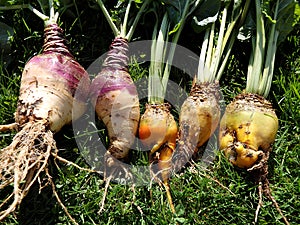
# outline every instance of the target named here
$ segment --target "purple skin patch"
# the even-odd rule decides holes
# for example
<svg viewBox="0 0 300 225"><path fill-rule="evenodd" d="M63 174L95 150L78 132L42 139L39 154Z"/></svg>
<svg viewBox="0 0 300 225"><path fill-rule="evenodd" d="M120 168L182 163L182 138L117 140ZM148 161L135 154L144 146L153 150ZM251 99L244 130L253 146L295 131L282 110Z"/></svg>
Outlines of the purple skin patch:
<svg viewBox="0 0 300 225"><path fill-rule="evenodd" d="M131 95L137 95L136 87L131 78L129 73L123 70L114 70L110 68L104 68L96 77L92 82L90 89L91 89L90 94L93 98L98 97L107 93L111 91L118 90L127 89Z"/></svg>
<svg viewBox="0 0 300 225"><path fill-rule="evenodd" d="M70 91L73 97L77 90L76 99L85 101L87 99L89 90L89 84L90 82L88 73L84 69L81 65L72 58L68 56L58 53L42 53L42 54L35 56L27 63L28 65L33 64L38 65L48 70L50 70L54 77L56 76L63 77L66 81L68 85ZM77 92L78 85L80 80L80 88Z"/></svg>
<svg viewBox="0 0 300 225"><path fill-rule="evenodd" d="M92 82L91 87L90 96L94 99L107 93L111 91L127 89L131 95L137 95L136 87L134 83L131 78L130 74L128 72L128 41L125 39L120 37L116 37L111 44L105 60L102 65L102 69L94 79Z"/></svg>
<svg viewBox="0 0 300 225"><path fill-rule="evenodd" d="M66 82L71 93L73 97L80 101L87 101L88 95L89 95L90 79L88 74L85 70L74 58L66 45L66 40L63 34L63 29L59 27L56 23L47 26L44 30L44 39L43 52L40 54L30 59L27 66L31 64L37 65L46 71L50 71L54 79L56 78L63 78ZM40 74L41 77L44 74Z"/></svg>

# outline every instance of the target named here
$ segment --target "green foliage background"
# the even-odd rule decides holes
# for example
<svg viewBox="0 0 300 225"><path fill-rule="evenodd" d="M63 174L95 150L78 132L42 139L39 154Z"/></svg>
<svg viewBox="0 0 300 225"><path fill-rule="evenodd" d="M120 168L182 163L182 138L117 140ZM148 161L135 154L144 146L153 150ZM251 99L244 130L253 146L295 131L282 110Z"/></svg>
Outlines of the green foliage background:
<svg viewBox="0 0 300 225"><path fill-rule="evenodd" d="M104 210L99 216L98 211L105 184L101 176L79 170L69 165L58 163L60 167L56 167L53 161L49 162L58 193L69 212L79 224L253 224L258 198L257 189L251 178L246 172L235 168L229 164L222 154L218 153L214 163L204 171L199 162L172 177L170 183L177 213L173 215L169 208L163 188L157 184L150 186L132 188L118 184L110 184ZM270 159L269 179L273 195L291 224L300 224L299 214L300 210L299 148L300 114L299 110L300 100L300 41L299 6L297 10L298 18L293 31L279 47L277 53L273 82L269 99L273 103L280 121L280 126ZM11 27L8 43L1 39L0 72L0 124L13 123L22 70L28 59L41 51L43 40L43 22L28 10L20 10L0 11L0 22ZM71 50L77 60L86 68L96 59L108 50L109 45L113 38L111 30L96 3L89 1L55 0L61 16L59 23L64 30ZM56 201L49 186L40 191L37 183L24 200L16 214L9 216L2 224L71 224L70 220ZM226 104L244 88L250 47L249 43L237 42L234 47L229 64L220 82ZM55 136L61 156L84 167L88 167L80 154L73 136L72 126L65 128ZM194 32L190 26L186 26L180 39L179 44L199 54L202 36ZM264 197L264 204L259 215L259 224L283 224L280 216L270 202ZM151 15L146 15L138 26L133 40L151 40L152 30ZM147 75L147 65L133 65L129 67L134 80ZM190 87L191 81L179 71L174 70L173 80L182 85L187 91ZM6 147L11 141L14 134L0 133L0 147ZM22 1L0 1L0 5L16 4ZM147 157L135 155L142 163L146 163ZM114 1L107 1L108 7L113 10ZM36 8L40 7L36 1L30 1ZM4 27L0 23L2 39ZM0 196L6 194L1 189Z"/></svg>

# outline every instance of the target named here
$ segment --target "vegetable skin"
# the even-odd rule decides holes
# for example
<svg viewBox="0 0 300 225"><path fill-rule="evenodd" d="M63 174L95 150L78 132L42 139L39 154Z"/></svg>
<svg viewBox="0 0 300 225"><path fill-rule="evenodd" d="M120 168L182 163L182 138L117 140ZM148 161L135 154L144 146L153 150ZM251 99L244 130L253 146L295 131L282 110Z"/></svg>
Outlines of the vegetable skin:
<svg viewBox="0 0 300 225"><path fill-rule="evenodd" d="M173 116L171 114L169 109L170 105L167 103L163 103L161 104L146 104L146 109L144 113L141 118L139 128L139 136L143 144L148 147L151 147L150 154L153 155L157 151L164 145L168 145L172 149L174 150L176 145L176 141L178 128Z"/></svg>
<svg viewBox="0 0 300 225"><path fill-rule="evenodd" d="M72 117L76 120L85 112L87 99L89 91L89 75L81 65L76 61L67 48L62 37L63 31L56 23L45 27L45 42L43 48L43 53L32 58L26 63L22 74L19 98L15 119L17 123L21 126L29 121L35 121L41 119L46 119L50 130L54 133L59 131L65 125L71 123Z"/></svg>
<svg viewBox="0 0 300 225"><path fill-rule="evenodd" d="M252 48L248 65L247 80L245 92L240 95L227 107L221 127L219 139L221 147L231 162L237 166L248 170L258 185L259 201L256 211L254 222L257 222L260 208L262 204L262 193L264 193L272 202L281 216L286 225L290 223L283 213L274 197L272 196L267 176L268 172L268 162L269 156L278 128L278 119L270 103L264 99L270 94L275 62L276 51L280 42L284 40L289 33L293 28L294 16L296 1L292 0L284 1L263 1L255 0L255 4L252 5L254 9L247 14L248 20L246 20L242 30L249 31L245 33L252 34L240 37L250 38L252 42ZM255 17L253 13L255 9Z"/></svg>
<svg viewBox="0 0 300 225"><path fill-rule="evenodd" d="M276 135L278 128L278 119L272 106L272 104L263 97L257 94L247 93L241 93L235 97L233 101L227 106L220 123L220 131L219 136L220 148L225 154L225 155L233 165L243 169L247 169L256 184L258 184L259 198L259 202L256 211L255 218L255 222L257 222L259 210L262 205L262 193L264 193L272 202L286 224L288 225L289 222L281 210L275 198L272 196L267 176L268 174L268 161Z"/></svg>
<svg viewBox="0 0 300 225"><path fill-rule="evenodd" d="M229 159L232 164L239 167L248 169L257 164L266 157L265 155L270 152L275 139L278 128L278 119L272 106L271 103L261 96L256 94L241 94L235 97L235 99L226 107L226 111L220 122L220 148Z"/></svg>
<svg viewBox="0 0 300 225"><path fill-rule="evenodd" d="M109 51L99 74L93 79L90 92L91 100L94 106L99 119L103 121L107 128L110 144L107 153L119 160L124 160L128 157L129 150L135 139L138 127L140 116L139 99L135 85L128 71L128 43L126 39L117 36L112 43Z"/></svg>
<svg viewBox="0 0 300 225"><path fill-rule="evenodd" d="M144 146L148 147L150 149L149 156L149 160L152 165L157 161L158 167L158 171L155 171L152 166L152 171L154 172L155 178L160 177L164 184L166 190L167 196L172 212L175 213L175 210L170 192L170 187L168 182L170 174L172 167L172 157L175 150L178 133L178 127L176 122L174 118L170 112L170 104L166 103L156 104L146 104L146 109L144 113L141 117L139 128L139 137ZM160 176L156 175L160 174Z"/></svg>
<svg viewBox="0 0 300 225"><path fill-rule="evenodd" d="M182 105L179 118L179 139L178 148L175 153L174 158L176 158L175 163L179 168L189 161L189 160L193 154L197 154L200 147L206 143L217 128L219 123L220 117L220 106L219 101L220 97L219 92L219 86L218 82L204 82L198 83L194 81L189 97L186 99Z"/></svg>
<svg viewBox="0 0 300 225"><path fill-rule="evenodd" d="M62 29L55 23L51 23L46 26L44 30L44 43L42 53L31 58L26 64L23 71L21 81L20 91L15 118L16 122L13 127L18 131L11 144L0 151L0 188L3 189L13 183L14 188L13 193L4 199L1 205L0 221L4 220L9 214L15 211L29 191L34 182L42 176L49 183L53 182L51 177L48 172L48 160L51 155L56 155L58 151L56 145L53 135L57 132L65 125L69 124L72 120L81 116L85 112L90 82L88 73L84 69L74 58L68 50Z"/></svg>
<svg viewBox="0 0 300 225"><path fill-rule="evenodd" d="M178 161L175 165L177 170L186 163L193 157L197 158L201 146L205 144L216 130L220 120L220 92L219 81L222 75L228 60L240 27L245 19L251 0L244 1L217 1L213 13L205 23L196 25L205 29L199 59L198 70L194 79L190 95L182 105L179 120L179 125L180 129L178 155L174 156L174 161ZM202 12L201 9L198 13Z"/></svg>

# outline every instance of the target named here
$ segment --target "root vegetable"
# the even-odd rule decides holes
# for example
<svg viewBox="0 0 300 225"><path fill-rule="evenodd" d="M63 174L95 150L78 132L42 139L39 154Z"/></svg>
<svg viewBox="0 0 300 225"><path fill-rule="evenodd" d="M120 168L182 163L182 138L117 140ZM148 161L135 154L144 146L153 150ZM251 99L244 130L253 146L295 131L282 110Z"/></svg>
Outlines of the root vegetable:
<svg viewBox="0 0 300 225"><path fill-rule="evenodd" d="M172 156L176 146L176 142L177 136L178 131L177 124L174 118L171 114L169 109L170 105L166 103L161 104L147 104L146 109L143 115L142 115L139 127L139 136L144 146L150 148L149 156L149 160L151 164L158 163L158 171L152 171L156 174L160 174L160 176L155 175L155 177L160 177L164 184L167 191L167 195L170 206L172 211L175 212L175 208L174 207L169 189L170 189L168 181L170 175L170 171L172 166Z"/></svg>
<svg viewBox="0 0 300 225"><path fill-rule="evenodd" d="M271 103L262 96L257 94L247 93L241 93L235 97L233 101L227 106L220 123L220 131L219 136L220 148L228 159L233 165L243 169L247 169L258 185L259 195L259 202L255 217L255 222L257 222L258 213L262 203L262 192L271 200L287 225L289 224L288 220L284 216L277 202L271 194L268 178L268 159L273 146L278 128L278 119L273 108Z"/></svg>
<svg viewBox="0 0 300 225"><path fill-rule="evenodd" d="M154 154L157 151L164 145L168 146L174 150L176 146L177 130L177 125L174 118L170 112L170 106L167 102L162 104L146 104L146 109L144 113L141 118L141 121L139 127L139 136L144 145L151 147L150 154Z"/></svg>
<svg viewBox="0 0 300 225"><path fill-rule="evenodd" d="M190 95L182 105L179 120L179 126L180 128L178 149L174 156L175 168L178 170L187 163L192 156L196 156L200 147L206 143L217 128L220 118L220 89L218 84L229 57L233 45L239 30L240 25L245 18L250 2L249 0L244 2L240 2L236 5L233 1L229 1L219 6L219 10L210 12L215 14L210 16L216 20L211 20L205 32L200 55L197 75L194 80ZM220 13L220 20L217 19ZM219 25L219 29L217 29L216 25ZM215 34L219 35L215 39Z"/></svg>
<svg viewBox="0 0 300 225"><path fill-rule="evenodd" d="M156 21L155 28L153 32L153 37L151 49L151 60L149 69L148 96L148 102L146 105L146 109L140 120L139 129L139 137L144 146L150 149L149 158L150 165L157 161L158 165L158 171L153 171L153 166L150 167L150 172L154 174L154 178L158 180L158 174L161 174L161 178L166 190L169 203L172 212L175 212L175 208L172 200L168 181L171 169L171 158L176 145L177 129L177 125L173 117L170 112L170 105L165 103L164 102L164 98L169 75L169 67L171 64L166 63L166 68L163 62L164 62L166 55L166 42L170 24L167 13L165 13L159 31L158 26L159 20ZM173 57L171 50L168 58Z"/></svg>
<svg viewBox="0 0 300 225"><path fill-rule="evenodd" d="M189 97L186 99L181 108L179 120L179 124L180 128L179 137L180 137L179 142L178 154L181 156L175 160L174 159L176 165L180 168L190 159L192 155L198 152L198 148L200 147L209 139L216 129L219 123L220 117L219 90L219 86L218 83L212 83L206 82L198 84L195 82L192 87ZM174 155L174 157L178 157L178 155Z"/></svg>
<svg viewBox="0 0 300 225"><path fill-rule="evenodd" d="M259 210L262 204L262 192L271 200L282 217L285 223L289 224L271 193L267 176L268 172L268 161L270 152L275 139L278 128L278 119L270 102L265 99L269 95L272 80L277 46L286 36L292 29L293 18L289 16L294 14L295 6L295 1L287 1L282 5L280 1L268 2L256 0L254 5L256 14L256 18L251 18L251 14L249 14L249 21L255 21L255 26L251 27L252 22L244 26L257 31L255 35L251 37L253 46L249 61L246 88L244 92L237 96L226 108L225 114L221 120L219 137L220 147L232 164L238 167L246 169L251 173L255 181L258 185L259 195L259 201L256 212L254 222L257 223ZM268 23L271 18L276 23Z"/></svg>
<svg viewBox="0 0 300 225"><path fill-rule="evenodd" d="M109 140L109 147L105 154L104 158L106 167L104 173L107 182L101 203L99 214L104 208L105 198L110 181L115 175L115 171L123 169L125 173L131 176L130 172L119 162L127 161L130 148L134 142L137 133L140 116L139 99L136 87L129 73L128 68L129 57L128 54L128 42L130 41L140 17L144 11L150 0L144 0L128 32L127 29L129 16L132 0L128 2L123 22L120 29L117 28L113 20L102 1L98 0L98 3L114 34L115 38L111 44L109 51L102 66L101 70L92 81L90 95L91 100L99 119L104 122L108 132ZM111 169L108 175L107 176L108 169Z"/></svg>
<svg viewBox="0 0 300 225"><path fill-rule="evenodd" d="M137 14L128 32L127 29L130 9L132 2L130 0L127 6L123 22L120 31L116 26L113 20L105 6L101 0L97 1L112 30L115 35L115 38L111 44L109 51L103 64L101 70L92 81L90 94L92 102L99 119L103 121L107 129L110 143L106 154L107 158L106 162L108 167L112 167L114 165L121 165L116 161L120 160L123 161L127 159L130 148L134 141L137 132L140 115L139 101L136 87L128 71L128 42L130 41L139 19L149 2L149 0L144 1Z"/></svg>
<svg viewBox="0 0 300 225"><path fill-rule="evenodd" d="M268 156L275 139L278 128L278 119L272 106L271 103L261 96L256 94L244 93L235 97L235 98L227 107L220 124L220 149L223 149L225 154L233 165L248 169L258 163L265 162Z"/></svg>
<svg viewBox="0 0 300 225"><path fill-rule="evenodd" d="M72 120L80 117L85 112L90 82L88 74L84 69L74 58L71 54L66 45L66 41L63 35L63 30L56 24L58 14L54 14L53 7L50 12L50 18L43 16L45 22L44 39L43 49L42 53L31 58L26 64L23 71L22 76L19 96L15 118L16 123L11 127L17 127L18 131L11 144L0 151L0 188L3 189L13 183L14 188L13 193L1 203L0 221L4 219L7 215L15 211L16 207L21 204L22 200L26 195L35 181L43 176L47 180L51 183L51 177L47 171L48 161L51 154L57 154L56 144L52 135L57 132L65 125L69 124ZM37 9L33 12L37 13Z"/></svg>
<svg viewBox="0 0 300 225"><path fill-rule="evenodd" d="M110 145L107 153L117 160L125 160L128 156L129 150L135 139L136 134L140 117L139 101L136 87L128 71L128 43L126 39L117 36L111 45L105 61L103 64L101 72L96 76L92 82L90 94L91 96L91 101L95 104L95 109L99 119L103 121L108 131ZM114 163L111 161L112 164L108 164L109 167Z"/></svg>
<svg viewBox="0 0 300 225"><path fill-rule="evenodd" d="M63 36L63 30L56 24L51 24L45 27L44 34L45 41L42 54L35 56L28 61L25 66L22 74L19 99L15 119L20 126L30 121L43 120L47 121L50 130L54 133L58 131L65 125L71 123L72 118L77 119L83 114L86 109L86 101L89 90L89 78L87 73L84 69L73 57L66 46ZM76 90L76 99L74 97Z"/></svg>
<svg viewBox="0 0 300 225"><path fill-rule="evenodd" d="M156 174L160 174L166 191L170 207L172 212L175 213L175 207L174 207L170 191L169 182L170 173L172 168L172 156L175 149L178 130L177 125L170 111L170 105L164 102L165 95L176 46L178 40L184 25L184 23L188 16L196 7L198 2L190 0L192 1L187 1L183 4L174 3L169 5L169 13L179 13L174 21L169 20L168 10L164 13L162 21L157 20L154 28L151 49L151 60L149 70L148 95L148 103L145 111L141 118L139 126L139 136L143 144L150 149L149 158L151 163L157 161L159 171L154 171L154 178L156 178ZM172 44L169 49L168 42L170 33L173 33L172 38ZM175 5L176 12L172 10ZM161 24L158 29L159 22ZM170 26L174 26L173 30Z"/></svg>

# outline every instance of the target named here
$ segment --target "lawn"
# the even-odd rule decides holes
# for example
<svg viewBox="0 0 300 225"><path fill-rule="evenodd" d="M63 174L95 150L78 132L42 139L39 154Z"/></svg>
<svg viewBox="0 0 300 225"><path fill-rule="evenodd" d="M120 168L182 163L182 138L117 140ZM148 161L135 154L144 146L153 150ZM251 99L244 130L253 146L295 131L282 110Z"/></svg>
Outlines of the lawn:
<svg viewBox="0 0 300 225"><path fill-rule="evenodd" d="M247 172L233 167L217 149L215 134L208 144L206 149L212 149L213 161L208 164L201 158L179 172L172 175L170 182L171 192L176 210L176 215L170 211L164 188L155 182L147 185L136 186L111 183L108 189L103 212L98 213L105 188L105 180L98 174L81 170L71 165L51 159L49 163L50 173L55 183L58 195L72 217L80 224L253 224L255 213L259 198L256 186ZM289 36L279 47L277 53L273 81L269 98L275 108L279 119L279 128L270 158L268 176L272 193L290 224L300 224L300 177L299 173L300 125L300 25L298 20ZM28 10L20 10L0 11L1 40L0 59L0 124L14 123L14 113L16 109L22 69L27 61L34 55L40 53L43 42L43 22ZM93 1L62 1L60 23L65 32L71 51L80 64L87 68L99 57L107 51L113 35L101 11ZM40 190L37 182L15 213L8 217L2 224L42 225L49 224L73 224L57 201L49 185ZM249 43L236 42L229 63L220 82L225 103L229 103L233 97L245 88L249 49ZM73 132L72 125L63 128L55 137L60 156L85 168L90 168L85 156L79 147ZM284 224L276 209L268 199L264 197L257 224ZM202 36L193 32L188 25L178 43L198 55ZM136 83L147 76L148 63L136 63L133 59L129 69ZM151 39L151 21L143 20L138 26L133 41L146 40ZM190 87L192 79L175 69L171 79L187 91ZM147 165L147 154L143 152L133 151L131 163L138 166ZM0 133L0 149L10 144L15 133ZM96 122L100 139L106 146L108 137L102 123ZM9 44L5 44L5 34L2 30L10 30ZM84 123L92 111L91 107L80 121ZM1 201L10 188L0 191ZM174 108L174 117L178 119L178 111ZM141 99L141 109L143 110L145 99ZM85 129L81 133L90 136ZM10 29L3 25L8 25Z"/></svg>

